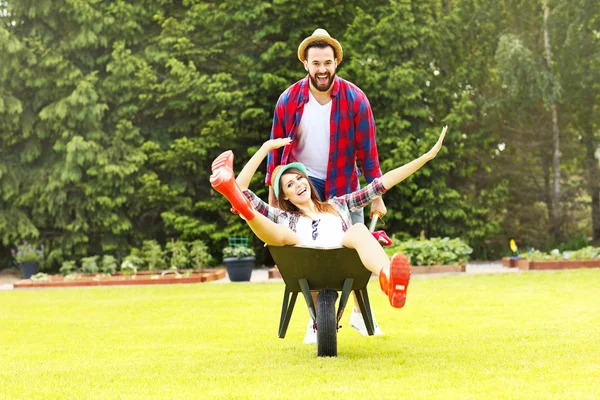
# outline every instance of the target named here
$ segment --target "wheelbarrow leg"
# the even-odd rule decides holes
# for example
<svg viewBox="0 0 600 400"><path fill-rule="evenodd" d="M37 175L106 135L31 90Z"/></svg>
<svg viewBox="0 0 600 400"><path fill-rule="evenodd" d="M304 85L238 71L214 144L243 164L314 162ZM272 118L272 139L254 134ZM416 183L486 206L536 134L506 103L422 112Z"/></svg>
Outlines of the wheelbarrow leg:
<svg viewBox="0 0 600 400"><path fill-rule="evenodd" d="M304 278L300 278L299 281L300 287L304 296L307 306L309 310L309 313L314 323L315 321L316 324L316 311L315 306L307 280Z"/></svg>
<svg viewBox="0 0 600 400"><path fill-rule="evenodd" d="M342 317L349 298L354 280L353 278L346 278L343 285L342 292L339 303L338 308L337 316L337 320L338 326Z"/></svg>
<svg viewBox="0 0 600 400"><path fill-rule="evenodd" d="M298 292L291 293L288 289L286 285L284 292L284 297L283 301L279 327L279 338L284 338L289 324L294 307L297 298ZM290 300L290 293L292 298Z"/></svg>
<svg viewBox="0 0 600 400"><path fill-rule="evenodd" d="M364 320L367 331L370 336L374 335L374 326L370 304L368 296L367 289L366 288L361 290L354 290L359 307Z"/></svg>

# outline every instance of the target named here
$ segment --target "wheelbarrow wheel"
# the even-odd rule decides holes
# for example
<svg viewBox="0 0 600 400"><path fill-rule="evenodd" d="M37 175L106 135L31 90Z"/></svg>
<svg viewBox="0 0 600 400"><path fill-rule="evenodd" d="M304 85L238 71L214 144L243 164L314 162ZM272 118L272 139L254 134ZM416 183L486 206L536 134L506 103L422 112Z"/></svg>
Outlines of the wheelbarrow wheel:
<svg viewBox="0 0 600 400"><path fill-rule="evenodd" d="M330 289L324 289L319 292L317 296L317 356L324 357L337 357L337 317L335 311L335 305L338 295L337 291Z"/></svg>

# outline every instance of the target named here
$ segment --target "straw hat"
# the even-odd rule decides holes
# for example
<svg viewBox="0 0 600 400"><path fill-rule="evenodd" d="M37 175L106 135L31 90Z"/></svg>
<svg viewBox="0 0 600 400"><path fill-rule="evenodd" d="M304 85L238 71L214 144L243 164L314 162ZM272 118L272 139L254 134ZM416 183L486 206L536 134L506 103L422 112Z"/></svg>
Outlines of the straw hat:
<svg viewBox="0 0 600 400"><path fill-rule="evenodd" d="M339 42L335 39L330 36L326 30L319 28L314 31L312 35L304 39L299 46L298 51L298 57L301 62L304 62L305 60L304 54L307 47L312 43L316 41L325 41L335 49L335 53L337 60L338 64L341 63L343 56L343 51L341 46Z"/></svg>

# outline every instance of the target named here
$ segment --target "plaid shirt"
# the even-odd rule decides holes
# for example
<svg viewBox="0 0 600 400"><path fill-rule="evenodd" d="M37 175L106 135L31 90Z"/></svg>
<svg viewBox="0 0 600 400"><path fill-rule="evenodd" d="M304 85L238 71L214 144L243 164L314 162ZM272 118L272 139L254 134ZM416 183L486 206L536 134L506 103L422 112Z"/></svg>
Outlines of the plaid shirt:
<svg viewBox="0 0 600 400"><path fill-rule="evenodd" d="M345 232L352 226L352 222L350 214L356 210L363 208L387 191L379 179L376 178L368 185L355 192L341 196L332 198L328 200L329 204L333 205L341 220L343 231ZM276 223L289 226L292 231L296 232L297 222L302 214L298 212L287 212L275 207L273 207L263 201L250 190L244 190L244 194L250 201L255 209L260 213Z"/></svg>
<svg viewBox="0 0 600 400"><path fill-rule="evenodd" d="M344 195L355 191L358 187L358 177L359 173L356 163L357 157L360 162L365 178L368 184L381 175L375 138L375 124L370 105L366 96L356 85L336 76L334 81L331 95L332 99L332 107L330 123L330 149L325 190L327 198ZM280 97L275 108L271 139L288 137L294 140L298 130L305 104L309 101L309 76L289 87ZM292 146L287 146L271 151L268 156L266 183L270 185L271 176L275 166L284 165L295 161L292 157Z"/></svg>

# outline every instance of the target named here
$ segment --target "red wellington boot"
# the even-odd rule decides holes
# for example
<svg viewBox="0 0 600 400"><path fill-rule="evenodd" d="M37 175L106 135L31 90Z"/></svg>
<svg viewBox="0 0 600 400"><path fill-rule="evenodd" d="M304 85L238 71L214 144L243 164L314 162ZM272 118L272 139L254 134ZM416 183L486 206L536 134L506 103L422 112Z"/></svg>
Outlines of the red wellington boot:
<svg viewBox="0 0 600 400"><path fill-rule="evenodd" d="M386 276L382 271L379 276L380 285L382 290L387 294L391 305L396 308L401 308L405 305L408 285L410 280L411 270L408 258L403 253L396 253L392 258L390 265L390 277Z"/></svg>
<svg viewBox="0 0 600 400"><path fill-rule="evenodd" d="M216 158L213 162L211 167L212 173L210 180L212 187L227 198L234 208L248 221L254 218L253 208L250 202L236 183L233 171L233 164L234 156L232 151L228 150Z"/></svg>
<svg viewBox="0 0 600 400"><path fill-rule="evenodd" d="M392 241L388 236L385 231L381 230L378 231L372 232L371 232L373 236L383 247L392 245Z"/></svg>

